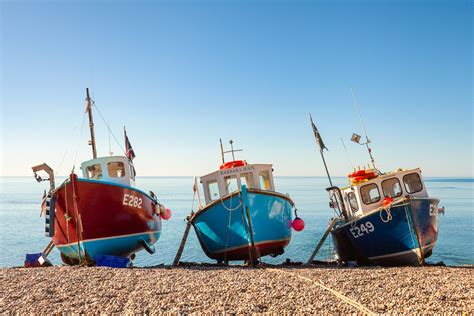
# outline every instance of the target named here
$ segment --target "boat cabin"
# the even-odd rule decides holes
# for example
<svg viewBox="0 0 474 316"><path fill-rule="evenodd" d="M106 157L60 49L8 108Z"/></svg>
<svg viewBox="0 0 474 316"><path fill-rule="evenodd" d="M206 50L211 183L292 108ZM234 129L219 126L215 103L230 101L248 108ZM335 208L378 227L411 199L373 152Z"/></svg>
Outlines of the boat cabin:
<svg viewBox="0 0 474 316"><path fill-rule="evenodd" d="M343 195L344 205L349 217L357 217L368 213L383 206L383 202L386 197L389 197L396 201L403 198L408 195L423 198L429 197L422 178L420 168L415 169L396 171L377 176L369 180L354 184L349 187L341 189L342 197Z"/></svg>
<svg viewBox="0 0 474 316"><path fill-rule="evenodd" d="M83 174L83 178L87 179L116 183L129 186L135 186L135 170L133 165L127 157L123 156L110 156L108 157L101 157L83 162L81 166Z"/></svg>
<svg viewBox="0 0 474 316"><path fill-rule="evenodd" d="M275 191L273 176L273 169L271 164L248 164L244 161L243 165L224 169L222 169L226 164L222 165L220 170L214 172L201 177L201 181L205 198L206 205L227 195L240 189L241 185L246 185L248 189L258 189L262 190Z"/></svg>

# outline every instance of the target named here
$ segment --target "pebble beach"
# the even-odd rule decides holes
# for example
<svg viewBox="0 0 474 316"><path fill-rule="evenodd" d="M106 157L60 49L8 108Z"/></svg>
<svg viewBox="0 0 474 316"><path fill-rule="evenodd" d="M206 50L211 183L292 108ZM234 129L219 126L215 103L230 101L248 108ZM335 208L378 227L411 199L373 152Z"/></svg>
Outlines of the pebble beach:
<svg viewBox="0 0 474 316"><path fill-rule="evenodd" d="M364 268L281 266L276 267L268 266L255 268L241 267L213 267L195 266L171 268L166 266L149 268L117 269L98 267L73 267L62 266L43 268L9 268L0 270L0 314L22 314L31 313L48 314L71 313L141 314L209 312L216 313L338 313L376 314L391 313L443 313L472 314L474 310L473 303L473 266L455 267L430 266L419 268L408 267L392 268L369 267Z"/></svg>

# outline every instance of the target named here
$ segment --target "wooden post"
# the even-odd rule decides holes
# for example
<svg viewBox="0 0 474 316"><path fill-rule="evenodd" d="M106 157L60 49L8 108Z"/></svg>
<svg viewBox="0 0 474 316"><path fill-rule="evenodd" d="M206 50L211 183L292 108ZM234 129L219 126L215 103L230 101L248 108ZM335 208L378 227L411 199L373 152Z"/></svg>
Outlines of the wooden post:
<svg viewBox="0 0 474 316"><path fill-rule="evenodd" d="M252 223L251 220L249 209L247 205L245 205L245 210L248 224L249 228L250 242L251 249L250 253L251 255L250 262L252 266L256 266L254 265L258 264L258 258L254 240Z"/></svg>
<svg viewBox="0 0 474 316"><path fill-rule="evenodd" d="M52 240L50 242L43 251L42 253L43 253L46 258L50 253L54 247L55 246Z"/></svg>
<svg viewBox="0 0 474 316"><path fill-rule="evenodd" d="M250 263L253 267L254 266L258 263L258 257L254 240L254 236L251 218L251 215L249 209L247 195L247 189L245 185L241 185L241 189L242 195L241 193L242 205L244 211L245 209L245 216L243 216L247 218L247 223L249 228L250 242Z"/></svg>
<svg viewBox="0 0 474 316"><path fill-rule="evenodd" d="M178 266L180 261L181 256L185 246L187 239L192 223L193 218L195 213L193 211L190 216L187 217L187 223L180 246L174 260L173 265L174 266Z"/></svg>
<svg viewBox="0 0 474 316"><path fill-rule="evenodd" d="M314 259L317 253L318 253L329 233L335 224L337 222L338 218L333 218L323 236L316 247L311 256L306 264L307 265L311 264L311 263Z"/></svg>

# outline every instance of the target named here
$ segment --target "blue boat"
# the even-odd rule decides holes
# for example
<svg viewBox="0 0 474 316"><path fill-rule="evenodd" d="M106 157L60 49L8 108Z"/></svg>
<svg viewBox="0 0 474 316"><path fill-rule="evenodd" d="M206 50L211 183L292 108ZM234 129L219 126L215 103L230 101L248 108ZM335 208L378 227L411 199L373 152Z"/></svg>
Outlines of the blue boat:
<svg viewBox="0 0 474 316"><path fill-rule="evenodd" d="M328 188L332 200L331 204L339 209L342 215L336 222L331 232L337 256L339 260L344 262L355 261L360 264L373 264L389 266L410 265L416 266L424 264L424 260L431 255L436 243L438 234L438 199L429 197L425 186L423 182L420 169L404 170L383 174L376 173L371 170L364 170L353 173L351 178L360 177L364 178L352 182L351 186L341 189L337 187Z"/></svg>
<svg viewBox="0 0 474 316"><path fill-rule="evenodd" d="M249 164L243 160L239 160L235 160L228 162L223 161L219 170L201 177L205 203L190 219L202 248L207 256L220 262L227 262L233 260L242 260L256 262L260 257L268 255L275 256L282 255L291 238L292 218L294 203L288 195L276 192L274 188L273 169L271 164Z"/></svg>
<svg viewBox="0 0 474 316"><path fill-rule="evenodd" d="M376 168L367 132L365 144L360 142L361 136L357 134L352 135L351 141L361 145L366 146L372 166L354 171L348 175L350 185L343 188L333 186L323 153L326 148L310 113L310 120L316 142L319 146L322 159L329 179L330 187L326 189L330 197L330 205L336 215L307 263L312 262L328 234L331 234L335 248L336 259L342 263L355 262L362 265L373 264L389 266L410 265L416 266L425 264L425 259L431 255L436 243L438 235L438 208L439 200L429 196L419 168L408 170L399 169L394 172L383 173ZM366 130L353 92L354 100L364 132Z"/></svg>

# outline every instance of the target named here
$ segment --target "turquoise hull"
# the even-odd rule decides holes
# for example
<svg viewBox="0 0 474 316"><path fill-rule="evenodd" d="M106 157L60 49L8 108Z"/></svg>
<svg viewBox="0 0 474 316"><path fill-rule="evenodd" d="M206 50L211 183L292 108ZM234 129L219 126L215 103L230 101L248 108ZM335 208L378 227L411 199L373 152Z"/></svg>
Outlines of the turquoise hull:
<svg viewBox="0 0 474 316"><path fill-rule="evenodd" d="M269 191L246 189L243 185L241 193L235 192L211 203L203 209L197 212L192 222L201 245L207 256L218 261L241 260L249 260L252 242L252 235L257 257L268 255L276 256L283 253L291 238L292 211L293 203L290 198L282 194ZM250 222L247 217L247 208L250 215Z"/></svg>

